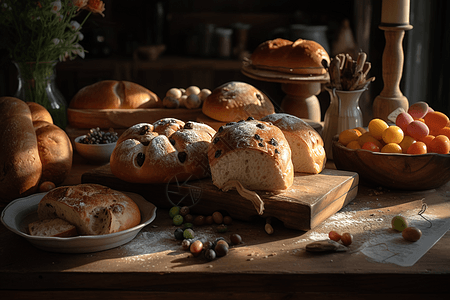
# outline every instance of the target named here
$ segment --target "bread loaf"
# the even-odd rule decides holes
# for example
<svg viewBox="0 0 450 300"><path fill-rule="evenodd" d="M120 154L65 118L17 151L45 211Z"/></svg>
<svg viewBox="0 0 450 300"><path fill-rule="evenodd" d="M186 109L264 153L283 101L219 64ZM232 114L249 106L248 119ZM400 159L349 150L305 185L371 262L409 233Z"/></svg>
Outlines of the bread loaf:
<svg viewBox="0 0 450 300"><path fill-rule="evenodd" d="M271 191L286 190L292 185L294 176L294 171L291 159L291 151L289 145L282 132L279 128L269 123L255 120L250 118L246 121L240 121L236 123L230 123L220 128L215 136L208 152L208 155L213 183L221 190L231 180L236 180L241 183L244 188L251 190L262 190Z"/></svg>
<svg viewBox="0 0 450 300"><path fill-rule="evenodd" d="M299 39L294 42L285 39L277 38L277 39L265 41L258 46L252 54L250 59L253 66L257 68L264 69L293 74L312 75L317 75L324 74L327 72L323 65L329 66L330 60L329 56L325 49L317 42L309 40Z"/></svg>
<svg viewBox="0 0 450 300"><path fill-rule="evenodd" d="M0 148L0 198L6 202L10 201L21 196L25 196L33 193L37 190L42 170L42 164L39 155L38 147L35 130L33 126L32 117L29 107L24 101L11 97L0 97L0 140L3 144Z"/></svg>
<svg viewBox="0 0 450 300"><path fill-rule="evenodd" d="M0 149L0 195L1 202L8 202L16 198L25 196L36 192L41 182L50 181L57 185L64 181L71 170L73 150L67 134L57 126L50 123L51 117L47 110L42 106L36 103L23 101L12 97L0 97L0 139L4 144Z"/></svg>
<svg viewBox="0 0 450 300"><path fill-rule="evenodd" d="M316 174L321 172L325 166L326 161L326 157L323 140L316 130L314 130L308 123L297 117L289 114L279 113L266 116L260 120L262 121L269 122L281 129L290 146L292 154L292 160L295 172Z"/></svg>
<svg viewBox="0 0 450 300"><path fill-rule="evenodd" d="M78 91L76 95L70 100L69 108L76 109L125 109L148 108L162 107L162 102L156 94L141 85L127 81L105 80L84 87Z"/></svg>
<svg viewBox="0 0 450 300"><path fill-rule="evenodd" d="M191 121L186 123L173 118L164 118L152 124L144 123L137 124L127 129L120 137L110 159L111 172L118 178L128 182L143 183L166 183L174 179L185 180L191 177L196 178L203 178L209 176L209 170L207 152L210 142L216 131L207 125Z"/></svg>
<svg viewBox="0 0 450 300"><path fill-rule="evenodd" d="M244 82L233 81L224 84L216 88L212 92L204 101L202 109L203 114L215 120L223 122L234 122L251 117L259 119L266 115L274 113L274 106L268 97L254 86Z"/></svg>
<svg viewBox="0 0 450 300"><path fill-rule="evenodd" d="M64 186L53 189L44 196L39 203L38 208L38 215L41 220L60 218L68 222L76 227L78 233L82 235L99 235L112 233L122 231L138 225L141 221L141 217L139 208L131 198L120 192L101 185L93 184L82 184L74 186Z"/></svg>
<svg viewBox="0 0 450 300"><path fill-rule="evenodd" d="M67 177L71 171L73 156L73 150L71 142L66 133L56 125L43 121L35 121L33 124L36 134L39 154L42 165L42 175L40 181L41 183L47 181L53 182L56 185L60 185Z"/></svg>
<svg viewBox="0 0 450 300"><path fill-rule="evenodd" d="M33 222L28 225L29 233L30 235L35 236L60 237L67 237L76 236L77 232L76 227L63 219L56 218L54 219L47 219Z"/></svg>

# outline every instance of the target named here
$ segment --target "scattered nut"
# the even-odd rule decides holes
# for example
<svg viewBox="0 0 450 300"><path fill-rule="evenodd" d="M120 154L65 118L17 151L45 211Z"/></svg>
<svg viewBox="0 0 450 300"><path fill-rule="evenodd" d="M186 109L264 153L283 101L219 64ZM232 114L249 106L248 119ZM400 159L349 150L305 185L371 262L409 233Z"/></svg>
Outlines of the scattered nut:
<svg viewBox="0 0 450 300"><path fill-rule="evenodd" d="M186 89L185 94L188 96L193 94L198 95L200 92L200 88L196 86L191 86Z"/></svg>
<svg viewBox="0 0 450 300"><path fill-rule="evenodd" d="M406 240L411 242L415 242L419 240L421 238L422 234L421 230L417 228L413 227L406 227L402 232L402 237Z"/></svg>

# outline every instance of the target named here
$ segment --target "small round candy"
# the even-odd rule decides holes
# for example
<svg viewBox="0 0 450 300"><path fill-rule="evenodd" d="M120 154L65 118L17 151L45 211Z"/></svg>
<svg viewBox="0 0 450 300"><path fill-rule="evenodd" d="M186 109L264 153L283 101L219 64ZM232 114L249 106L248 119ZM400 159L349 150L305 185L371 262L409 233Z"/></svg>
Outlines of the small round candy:
<svg viewBox="0 0 450 300"><path fill-rule="evenodd" d="M341 237L341 240L344 245L347 246L351 245L353 241L353 235L349 233L343 233Z"/></svg>
<svg viewBox="0 0 450 300"><path fill-rule="evenodd" d="M203 248L203 243L199 240L195 240L190 246L190 252L195 256L197 256L202 252Z"/></svg>
<svg viewBox="0 0 450 300"><path fill-rule="evenodd" d="M187 229L185 229L183 233L183 237L186 239L193 239L195 236L195 234L193 230L189 228Z"/></svg>
<svg viewBox="0 0 450 300"><path fill-rule="evenodd" d="M174 232L174 236L176 240L183 240L184 238L183 234L184 230L180 228L177 228Z"/></svg>
<svg viewBox="0 0 450 300"><path fill-rule="evenodd" d="M177 226L181 225L182 223L183 225L183 217L180 215L175 215L172 220L173 220L173 224Z"/></svg>
<svg viewBox="0 0 450 300"><path fill-rule="evenodd" d="M215 259L216 257L216 252L212 249L207 249L204 254L205 258L209 261L211 261Z"/></svg>
<svg viewBox="0 0 450 300"><path fill-rule="evenodd" d="M230 240L231 244L236 245L241 244L242 242L242 237L238 234L235 233L230 235Z"/></svg>
<svg viewBox="0 0 450 300"><path fill-rule="evenodd" d="M406 228L408 227L408 223L406 219L404 217L400 216L396 216L392 218L391 223L393 229L397 231L401 232Z"/></svg>
<svg viewBox="0 0 450 300"><path fill-rule="evenodd" d="M176 206L172 207L169 211L169 216L172 218L179 214L180 212L180 207Z"/></svg>
<svg viewBox="0 0 450 300"><path fill-rule="evenodd" d="M337 242L341 240L341 236L338 232L334 231L330 231L329 234L328 233L330 239Z"/></svg>
<svg viewBox="0 0 450 300"><path fill-rule="evenodd" d="M411 242L415 242L419 240L421 238L422 234L421 230L417 228L413 227L406 227L402 232L402 237L406 240Z"/></svg>
<svg viewBox="0 0 450 300"><path fill-rule="evenodd" d="M222 243L220 243L216 245L215 249L214 249L216 253L219 257L227 255L229 248L228 246Z"/></svg>
<svg viewBox="0 0 450 300"><path fill-rule="evenodd" d="M222 224L223 222L223 217L222 213L221 213L217 211L218 212L214 212L212 216L215 223L218 224Z"/></svg>

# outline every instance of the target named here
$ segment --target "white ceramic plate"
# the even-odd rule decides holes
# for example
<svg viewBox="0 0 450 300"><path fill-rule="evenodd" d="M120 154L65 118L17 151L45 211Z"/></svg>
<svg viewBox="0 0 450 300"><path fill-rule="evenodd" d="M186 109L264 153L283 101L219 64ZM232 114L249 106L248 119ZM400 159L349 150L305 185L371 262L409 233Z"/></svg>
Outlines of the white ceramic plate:
<svg viewBox="0 0 450 300"><path fill-rule="evenodd" d="M156 216L156 207L138 194L123 192L135 201L139 208L141 213L141 223L133 228L119 232L109 234L94 236L58 237L52 237L32 236L27 233L28 223L38 220L37 209L40 201L46 193L41 193L22 198L17 199L9 203L2 212L1 217L2 223L11 231L25 238L36 247L40 249L53 252L70 253L85 253L101 251L120 246L132 240L139 232L144 227L152 222Z"/></svg>

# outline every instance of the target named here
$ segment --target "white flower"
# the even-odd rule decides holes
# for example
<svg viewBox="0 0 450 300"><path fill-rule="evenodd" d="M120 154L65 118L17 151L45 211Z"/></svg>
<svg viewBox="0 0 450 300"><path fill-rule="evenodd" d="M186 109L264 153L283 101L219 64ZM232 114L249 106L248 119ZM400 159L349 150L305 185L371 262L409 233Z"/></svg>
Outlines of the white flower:
<svg viewBox="0 0 450 300"><path fill-rule="evenodd" d="M81 25L76 21L72 21L68 24L70 24L70 28L74 31L78 30L79 28L80 30Z"/></svg>
<svg viewBox="0 0 450 300"><path fill-rule="evenodd" d="M53 38L55 39L52 39L52 42L55 44L53 45L58 45L60 42L61 41L57 38Z"/></svg>
<svg viewBox="0 0 450 300"><path fill-rule="evenodd" d="M84 35L79 31L77 33L79 38L79 42L80 41L84 39Z"/></svg>
<svg viewBox="0 0 450 300"><path fill-rule="evenodd" d="M51 3L52 5L51 12L55 13L55 14L61 9L62 5L60 0L56 1L55 1Z"/></svg>
<svg viewBox="0 0 450 300"><path fill-rule="evenodd" d="M79 55L80 57L84 59L85 57L85 53L84 48L79 44L75 44L77 45L73 45L77 48L73 50L72 49L72 53Z"/></svg>

